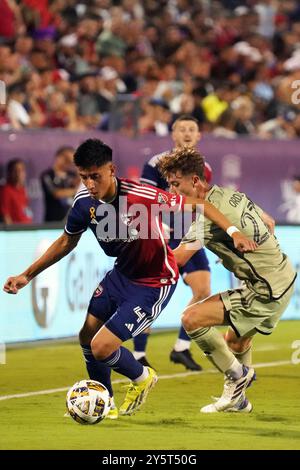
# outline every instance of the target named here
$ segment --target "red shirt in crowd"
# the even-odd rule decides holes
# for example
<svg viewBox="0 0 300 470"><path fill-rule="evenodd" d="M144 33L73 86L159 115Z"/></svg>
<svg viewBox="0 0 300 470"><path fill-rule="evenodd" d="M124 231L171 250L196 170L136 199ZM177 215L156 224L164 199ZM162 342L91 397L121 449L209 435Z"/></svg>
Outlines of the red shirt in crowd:
<svg viewBox="0 0 300 470"><path fill-rule="evenodd" d="M0 188L0 216L4 217L5 216L9 217L13 223L31 223L32 219L28 205L28 199L26 191L24 187L17 187L10 184L7 184Z"/></svg>

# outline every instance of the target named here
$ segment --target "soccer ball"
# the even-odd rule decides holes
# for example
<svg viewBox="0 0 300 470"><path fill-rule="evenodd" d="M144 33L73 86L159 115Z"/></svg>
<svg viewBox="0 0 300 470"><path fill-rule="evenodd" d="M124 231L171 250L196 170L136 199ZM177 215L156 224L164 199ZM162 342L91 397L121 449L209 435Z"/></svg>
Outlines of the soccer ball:
<svg viewBox="0 0 300 470"><path fill-rule="evenodd" d="M77 422L81 424L96 424L105 418L110 409L110 398L108 390L102 383L92 380L82 380L75 383L69 390L67 394L66 401L67 408L72 418Z"/></svg>

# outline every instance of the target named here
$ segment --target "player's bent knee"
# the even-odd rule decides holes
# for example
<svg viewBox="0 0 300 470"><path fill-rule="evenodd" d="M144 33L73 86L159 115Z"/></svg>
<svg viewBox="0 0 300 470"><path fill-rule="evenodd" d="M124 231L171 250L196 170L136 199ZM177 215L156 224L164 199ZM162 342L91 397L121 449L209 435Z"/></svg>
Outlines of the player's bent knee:
<svg viewBox="0 0 300 470"><path fill-rule="evenodd" d="M94 357L98 360L103 360L110 356L114 351L114 349L110 343L101 342L98 338L94 338L91 342L91 349Z"/></svg>
<svg viewBox="0 0 300 470"><path fill-rule="evenodd" d="M196 317L196 308L192 305L185 310L182 317L182 324L185 330L188 331L193 331L198 328L202 326L203 326L201 320L198 315Z"/></svg>

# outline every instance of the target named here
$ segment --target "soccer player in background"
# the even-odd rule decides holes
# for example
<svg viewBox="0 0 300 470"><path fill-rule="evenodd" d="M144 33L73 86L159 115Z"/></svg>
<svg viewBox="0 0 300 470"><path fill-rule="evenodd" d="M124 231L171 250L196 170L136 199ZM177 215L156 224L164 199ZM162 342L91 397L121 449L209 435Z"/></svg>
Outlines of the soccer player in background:
<svg viewBox="0 0 300 470"><path fill-rule="evenodd" d="M204 158L194 149L182 149L162 158L160 162L160 168L174 193L203 199L210 202L229 218L237 228L241 230L257 243L258 248L254 252L242 253L236 250L228 234L218 228L213 222L202 216L193 223L188 233L174 253L178 266L184 265L199 248L199 233L202 233L205 246L217 255L222 261L224 266L243 282L242 287L217 294L187 307L183 313L182 320L184 328L216 368L225 375L224 394L213 403L203 407L200 411L207 413L226 411L251 412L252 406L246 397L245 391L255 377L251 356L252 338L257 332L266 335L271 334L291 299L296 273L290 261L280 248L278 242L273 233L275 221L244 194L229 188L223 188L216 185L210 187L204 179ZM215 327L219 325L229 325L225 339Z"/></svg>
<svg viewBox="0 0 300 470"><path fill-rule="evenodd" d="M203 247L183 266L180 267L179 271L186 285L190 287L192 291L192 298L189 305L204 299L210 295L210 270L209 263ZM201 134L198 120L190 115L182 115L177 118L172 127L172 137L175 150L185 147L196 147L201 138ZM201 370L201 366L194 360L190 352L190 347L191 341L181 325L174 347L170 354L170 360L175 363L180 363L190 370ZM167 191L168 186L167 182L160 172L158 166L160 159L169 152L164 152L154 156L144 165L140 181ZM146 355L146 350L149 332L149 329L134 338L134 355L143 365L149 365ZM170 230L170 235L169 246L174 250L182 240L175 237L171 225ZM212 174L210 166L205 162L205 175L209 184L211 180Z"/></svg>
<svg viewBox="0 0 300 470"><path fill-rule="evenodd" d="M85 188L77 193L67 219L64 233L56 240L44 254L21 274L7 280L3 289L8 293L15 294L41 272L61 259L75 248L83 232L89 227L95 235L100 246L108 256L116 257L115 267L100 282L91 299L85 322L80 332L79 337L89 377L104 384L113 397L110 375L112 368L131 380L124 401L118 410L123 415L130 415L144 403L149 391L156 383L157 376L154 370L141 364L137 361L129 350L122 346L123 342L135 336L151 325L167 304L176 286L178 275L178 269L171 249L166 245L162 232L161 216L153 209L174 210L183 210L186 203L193 207L203 202L205 214L225 231L233 224L209 203L193 198L187 198L114 176L116 169L112 161L112 149L98 139L88 139L77 148L73 159ZM234 246L241 251L255 249L255 243L238 232L233 233ZM144 217L139 223L141 232L146 227L146 232L142 238L134 225L134 220L140 210ZM113 419L119 415L112 400Z"/></svg>

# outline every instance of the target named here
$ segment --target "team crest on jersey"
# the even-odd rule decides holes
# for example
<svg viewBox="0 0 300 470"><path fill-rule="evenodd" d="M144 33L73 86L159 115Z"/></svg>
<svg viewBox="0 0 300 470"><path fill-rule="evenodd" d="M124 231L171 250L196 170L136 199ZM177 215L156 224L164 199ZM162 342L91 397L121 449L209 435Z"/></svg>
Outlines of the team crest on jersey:
<svg viewBox="0 0 300 470"><path fill-rule="evenodd" d="M99 285L94 292L94 297L99 297L103 292L103 288L100 283Z"/></svg>
<svg viewBox="0 0 300 470"><path fill-rule="evenodd" d="M158 196L157 201L158 199L158 203L162 204L166 203L164 204L168 203L168 199L167 196L162 193L159 193Z"/></svg>

